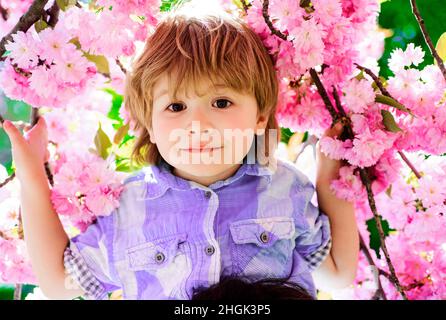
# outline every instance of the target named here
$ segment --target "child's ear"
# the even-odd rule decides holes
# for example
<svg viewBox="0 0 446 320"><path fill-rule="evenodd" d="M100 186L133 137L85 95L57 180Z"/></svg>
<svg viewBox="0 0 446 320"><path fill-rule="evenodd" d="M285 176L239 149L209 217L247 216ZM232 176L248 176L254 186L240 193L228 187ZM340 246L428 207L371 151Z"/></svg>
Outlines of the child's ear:
<svg viewBox="0 0 446 320"><path fill-rule="evenodd" d="M259 115L257 119L256 130L255 134L260 135L261 135L265 134L265 130L268 122L268 117L267 117L263 115Z"/></svg>
<svg viewBox="0 0 446 320"><path fill-rule="evenodd" d="M151 128L149 128L147 129L149 133L150 141L152 144L156 144L155 137L154 139L153 129Z"/></svg>

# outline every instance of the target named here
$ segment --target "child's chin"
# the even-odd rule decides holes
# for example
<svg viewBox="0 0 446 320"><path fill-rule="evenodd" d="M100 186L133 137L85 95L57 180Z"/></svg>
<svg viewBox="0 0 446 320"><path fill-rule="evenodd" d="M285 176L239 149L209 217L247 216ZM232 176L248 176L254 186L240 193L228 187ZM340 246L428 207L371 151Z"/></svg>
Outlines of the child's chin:
<svg viewBox="0 0 446 320"><path fill-rule="evenodd" d="M179 164L176 168L191 175L199 177L212 177L223 174L232 168L235 164L228 164L215 162L211 163L202 162L204 163L199 163Z"/></svg>

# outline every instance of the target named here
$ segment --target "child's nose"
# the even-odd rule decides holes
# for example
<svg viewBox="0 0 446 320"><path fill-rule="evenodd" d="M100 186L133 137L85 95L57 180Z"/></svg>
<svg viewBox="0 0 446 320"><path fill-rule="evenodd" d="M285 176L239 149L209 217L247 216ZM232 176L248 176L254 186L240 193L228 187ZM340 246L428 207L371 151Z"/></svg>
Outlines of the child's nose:
<svg viewBox="0 0 446 320"><path fill-rule="evenodd" d="M191 121L188 128L188 132L191 134L203 133L208 134L211 130L212 132L213 127L208 115L207 115L205 110L199 110L202 108L195 108L195 109L192 114L190 120Z"/></svg>
<svg viewBox="0 0 446 320"><path fill-rule="evenodd" d="M204 124L199 121L194 120L190 126L188 127L187 132L192 135L201 134L209 134L211 130L212 129L208 126L204 126L202 125Z"/></svg>

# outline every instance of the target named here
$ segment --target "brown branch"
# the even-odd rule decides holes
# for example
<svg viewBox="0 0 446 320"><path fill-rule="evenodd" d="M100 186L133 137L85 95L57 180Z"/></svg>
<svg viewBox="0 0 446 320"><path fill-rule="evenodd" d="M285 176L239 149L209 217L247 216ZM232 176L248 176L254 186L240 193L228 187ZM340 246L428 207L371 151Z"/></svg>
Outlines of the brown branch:
<svg viewBox="0 0 446 320"><path fill-rule="evenodd" d="M23 284L18 283L16 284L15 285L14 293L13 298L13 300L21 300L22 291L23 287Z"/></svg>
<svg viewBox="0 0 446 320"><path fill-rule="evenodd" d="M269 4L269 0L263 0L262 14L265 22L269 28L271 32L271 33L275 35L283 40L287 41L287 36L280 31L275 28L272 23L270 19L270 17L268 11Z"/></svg>
<svg viewBox="0 0 446 320"><path fill-rule="evenodd" d="M415 116L411 111L411 110L400 103L388 92L384 85L381 81L378 76L373 73L370 69L363 67L356 63L355 64L359 70L360 69L365 72L372 78L374 82L380 90L383 95L388 97L399 103L411 116L415 117Z"/></svg>
<svg viewBox="0 0 446 320"><path fill-rule="evenodd" d="M424 20L421 16L416 3L416 0L410 0L411 5L412 7L412 11L420 27L420 29L425 40L429 48L432 55L436 61L442 73L445 80L446 80L446 69L442 59L441 58L438 54L427 30L425 25Z"/></svg>
<svg viewBox="0 0 446 320"><path fill-rule="evenodd" d="M126 74L127 74L127 71L125 67L124 67L119 59L120 58L116 58L115 60L117 64L120 68L123 73Z"/></svg>
<svg viewBox="0 0 446 320"><path fill-rule="evenodd" d="M18 22L13 28L6 36L1 39L0 44L0 61L6 60L6 57L2 57L6 50L5 46L7 42L12 40L12 36L19 31L25 32L36 22L40 19L42 15L45 11L44 8L48 1L49 0L35 0L31 5L27 12L20 18Z"/></svg>
<svg viewBox="0 0 446 320"><path fill-rule="evenodd" d="M338 110L341 115L341 123L343 124L346 131L346 138L350 139L354 139L354 134L353 130L351 126L351 121L349 117L347 115L341 103L338 92L337 91L335 86L333 84L332 88L333 88L332 94L333 96Z"/></svg>
<svg viewBox="0 0 446 320"><path fill-rule="evenodd" d="M381 81L378 76L373 73L370 69L363 67L358 64L354 64L358 67L357 68L363 71L367 74L372 78L374 82L380 90L382 94L393 99L393 100L397 101L386 89ZM418 171L409 160L402 151L398 151L399 154L403 160L413 172L418 179L420 179L421 175ZM405 108L408 110L410 109Z"/></svg>
<svg viewBox="0 0 446 320"><path fill-rule="evenodd" d="M402 151L398 151L398 153L406 164L407 164L412 171L419 180L422 176Z"/></svg>
<svg viewBox="0 0 446 320"><path fill-rule="evenodd" d="M14 172L2 182L0 184L0 188L4 187L4 186L15 178L15 172Z"/></svg>
<svg viewBox="0 0 446 320"><path fill-rule="evenodd" d="M246 15L247 11L248 12L250 5L251 7L251 2L250 4L249 0L240 0L241 3L244 11Z"/></svg>
<svg viewBox="0 0 446 320"><path fill-rule="evenodd" d="M363 71L369 75L374 81L378 88L379 88L383 95L393 98L384 86L382 82L380 81L379 77L374 74L371 70L356 63L354 64L358 67L357 68Z"/></svg>
<svg viewBox="0 0 446 320"><path fill-rule="evenodd" d="M407 296L399 281L398 277L396 275L395 269L389 255L385 241L385 237L380 217L377 211L376 204L374 198L369 175L367 168L359 168L361 179L366 188L368 199L369 205L374 216L374 219L376 223L379 235L381 248L383 252L388 266L390 271L390 277L391 281L396 287L400 294L402 295L403 299L407 300Z"/></svg>
<svg viewBox="0 0 446 320"><path fill-rule="evenodd" d="M326 107L330 114L334 124L338 119L338 115L330 99L329 98L328 94L319 77L316 71L312 68L309 71L310 74Z"/></svg>
<svg viewBox="0 0 446 320"><path fill-rule="evenodd" d="M396 275L395 269L389 255L385 241L385 237L379 214L378 214L374 197L373 192L371 186L370 176L368 168L359 168L361 180L366 189L369 205L374 217L377 227L380 239L381 249L383 252L388 266L391 273L391 281L395 286L405 300L407 300L407 297ZM337 104L338 109L345 114L341 104L335 88L333 88L334 92L335 100ZM348 138L352 139L354 138L350 123L346 127L350 128L347 130ZM321 94L318 88L318 92ZM326 95L325 88L324 90Z"/></svg>
<svg viewBox="0 0 446 320"><path fill-rule="evenodd" d="M48 13L49 18L47 22L48 25L53 28L56 26L57 22L58 22L60 9L57 3L57 1L54 1L54 3L51 7L51 8L47 10L47 15Z"/></svg>
<svg viewBox="0 0 446 320"><path fill-rule="evenodd" d="M0 233L0 238L1 238L5 240L9 240L9 239L1 230Z"/></svg>
<svg viewBox="0 0 446 320"><path fill-rule="evenodd" d="M379 214L378 214L373 193L368 168L359 168L361 179L363 184L366 188L368 199L369 204L370 208L373 213L374 217L377 227L380 239L381 249L383 252L391 274L391 278L397 289L405 300L407 300L407 297L396 275L395 269L389 255L385 241L385 237ZM341 104L335 87L333 87L333 91L335 98L337 108L342 112L345 117L347 117L343 109ZM354 137L351 125L347 125L348 129L348 138L353 139Z"/></svg>
<svg viewBox="0 0 446 320"><path fill-rule="evenodd" d="M379 274L382 270L377 267L360 233L358 231L359 235L360 243L360 247L366 257L367 260L369 264L370 265L378 271L377 279L376 280L378 288L372 298L372 300L378 300L380 296L381 298L382 296L383 300L387 300L387 298L383 289L380 278L379 279Z"/></svg>
<svg viewBox="0 0 446 320"><path fill-rule="evenodd" d="M9 17L9 13L7 9L2 6L0 2L0 14L3 20L6 21L7 21Z"/></svg>
<svg viewBox="0 0 446 320"><path fill-rule="evenodd" d="M361 179L366 188L370 207L373 213L379 232L381 246L391 273L392 282L405 300L407 300L407 297L397 277L385 244L384 236L384 232L381 224L380 217L377 212L376 206L371 186L371 182L367 168L360 168ZM327 109L330 113L332 118L332 125L337 122L339 117L331 101L328 96L328 94L317 73L312 67L309 71L312 78L318 90L319 95L321 96ZM273 26L269 18L268 9L269 1L264 0L263 5L263 16L266 23L269 27L272 33L282 39L287 41L287 37L283 34L277 31ZM343 110L338 98L337 101L339 110ZM347 122L347 126L352 127ZM353 139L354 135L349 137ZM353 129L349 132L353 133Z"/></svg>

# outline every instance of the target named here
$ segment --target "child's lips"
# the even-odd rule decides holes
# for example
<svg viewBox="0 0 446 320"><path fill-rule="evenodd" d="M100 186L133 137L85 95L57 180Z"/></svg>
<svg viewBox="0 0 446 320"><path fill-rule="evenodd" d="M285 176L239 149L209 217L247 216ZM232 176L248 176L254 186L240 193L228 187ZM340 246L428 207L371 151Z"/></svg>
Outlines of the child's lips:
<svg viewBox="0 0 446 320"><path fill-rule="evenodd" d="M209 152L214 151L222 148L224 147L207 147L203 148L196 148L182 149L180 149L188 152L197 153Z"/></svg>

